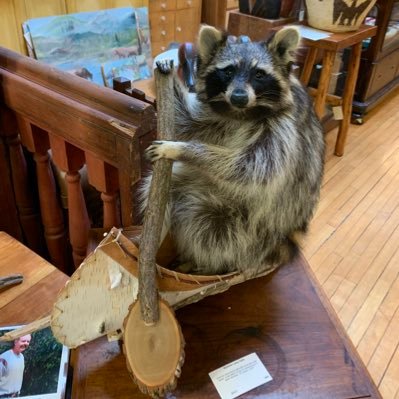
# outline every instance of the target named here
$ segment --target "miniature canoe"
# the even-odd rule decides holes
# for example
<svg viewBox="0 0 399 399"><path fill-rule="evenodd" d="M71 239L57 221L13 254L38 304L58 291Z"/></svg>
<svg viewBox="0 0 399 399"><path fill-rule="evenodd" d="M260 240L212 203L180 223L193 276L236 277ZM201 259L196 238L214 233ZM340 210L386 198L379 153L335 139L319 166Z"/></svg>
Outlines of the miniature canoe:
<svg viewBox="0 0 399 399"><path fill-rule="evenodd" d="M71 349L104 335L112 336L114 334L119 337L123 329L123 323L131 304L136 300L138 293L138 249L133 242L124 235L122 230L113 228L98 246L95 251L86 258L57 297L51 316L51 326L54 336L62 343ZM273 271L276 265L267 265L255 275L246 275L238 272L221 275L203 276L180 273L157 265L158 274L157 281L160 297L175 309L196 302L207 296L223 292L233 285L243 282L248 279L265 275ZM165 255L160 253L157 259L165 259Z"/></svg>

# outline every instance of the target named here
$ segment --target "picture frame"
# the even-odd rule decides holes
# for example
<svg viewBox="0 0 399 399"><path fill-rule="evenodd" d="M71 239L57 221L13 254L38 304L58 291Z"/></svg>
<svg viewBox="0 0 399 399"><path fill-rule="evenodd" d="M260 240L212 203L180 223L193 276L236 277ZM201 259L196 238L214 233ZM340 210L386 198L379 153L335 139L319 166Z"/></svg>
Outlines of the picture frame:
<svg viewBox="0 0 399 399"><path fill-rule="evenodd" d="M58 342L54 337L51 331L50 327L31 333L31 340L26 336L21 338L19 342L14 341L10 342L0 342L0 398L15 397L26 399L66 399L67 378L68 372L70 350ZM19 327L22 326L6 326L0 328L0 336ZM23 364L22 384L16 379L20 378L21 364ZM14 364L12 351L16 355L19 360ZM10 392L9 389L16 389L16 387L21 386L19 391ZM20 368L15 372L16 366ZM25 343L29 340L28 347Z"/></svg>
<svg viewBox="0 0 399 399"><path fill-rule="evenodd" d="M123 7L118 8L43 17L27 20L22 25L24 38L29 56L54 67L85 79L101 86L112 87L112 79L116 77L124 77L133 81L152 77L152 65L150 31L148 9L147 7Z"/></svg>

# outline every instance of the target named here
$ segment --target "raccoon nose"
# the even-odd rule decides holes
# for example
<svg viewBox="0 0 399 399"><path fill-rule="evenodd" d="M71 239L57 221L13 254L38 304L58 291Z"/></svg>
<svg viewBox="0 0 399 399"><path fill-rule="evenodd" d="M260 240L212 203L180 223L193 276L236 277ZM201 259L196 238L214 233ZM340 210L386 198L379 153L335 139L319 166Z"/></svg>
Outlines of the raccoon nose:
<svg viewBox="0 0 399 399"><path fill-rule="evenodd" d="M231 103L235 106L240 107L244 107L247 105L248 101L248 95L246 91L242 89L235 89L232 93L230 99Z"/></svg>

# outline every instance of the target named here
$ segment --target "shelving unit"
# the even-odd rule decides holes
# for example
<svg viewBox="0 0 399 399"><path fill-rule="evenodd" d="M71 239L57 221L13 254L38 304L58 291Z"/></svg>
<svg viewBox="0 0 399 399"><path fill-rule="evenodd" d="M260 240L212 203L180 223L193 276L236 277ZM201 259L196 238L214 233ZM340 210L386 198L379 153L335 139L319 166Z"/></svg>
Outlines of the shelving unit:
<svg viewBox="0 0 399 399"><path fill-rule="evenodd" d="M399 81L399 0L378 0L374 10L371 12L376 13L376 18L375 23L378 27L377 34L363 51L359 77L357 84L353 105L353 119L359 123L363 123L363 119L367 112L381 101L391 92L398 87Z"/></svg>
<svg viewBox="0 0 399 399"><path fill-rule="evenodd" d="M171 42L194 42L201 22L201 12L202 4L201 0L153 0L149 2L149 13L151 36L152 55L154 56L166 50Z"/></svg>

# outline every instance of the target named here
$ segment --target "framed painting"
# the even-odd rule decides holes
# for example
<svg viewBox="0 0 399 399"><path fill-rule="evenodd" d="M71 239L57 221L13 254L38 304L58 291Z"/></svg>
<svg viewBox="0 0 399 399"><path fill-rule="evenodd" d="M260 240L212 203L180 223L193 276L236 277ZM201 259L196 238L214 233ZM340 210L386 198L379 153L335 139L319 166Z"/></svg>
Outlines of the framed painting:
<svg viewBox="0 0 399 399"><path fill-rule="evenodd" d="M23 24L24 35L30 55L40 61L98 84L109 86L113 77L122 76L133 80L144 79L152 76L152 69L148 7L136 8L127 7L95 11L31 19Z"/></svg>

